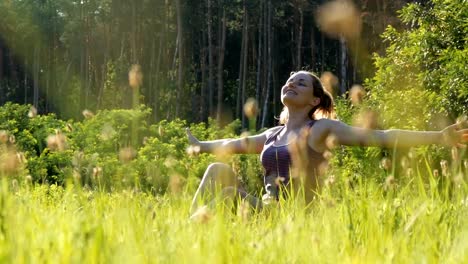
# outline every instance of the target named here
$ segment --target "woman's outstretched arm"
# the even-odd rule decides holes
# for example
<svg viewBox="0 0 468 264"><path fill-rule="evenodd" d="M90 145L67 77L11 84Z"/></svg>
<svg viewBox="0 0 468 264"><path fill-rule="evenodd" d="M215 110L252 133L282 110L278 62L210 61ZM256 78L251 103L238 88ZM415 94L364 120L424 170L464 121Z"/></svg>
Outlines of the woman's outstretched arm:
<svg viewBox="0 0 468 264"><path fill-rule="evenodd" d="M317 127L313 127L317 132L321 138L314 139L318 142L326 142L327 137L332 137L337 144L355 146L369 146L392 147L411 147L421 145L437 144L449 146L456 146L460 147L468 142L468 126L466 122L459 123L451 125L440 131L419 131L392 129L388 130L376 130L353 127L339 121L333 120L324 120L317 121Z"/></svg>
<svg viewBox="0 0 468 264"><path fill-rule="evenodd" d="M218 153L222 152L224 154L257 154L261 153L264 144L268 136L280 127L275 127L265 131L261 134L250 136L234 139L223 139L207 141L201 141L194 137L189 129L186 130L188 138L189 144L200 148L199 151L205 153Z"/></svg>

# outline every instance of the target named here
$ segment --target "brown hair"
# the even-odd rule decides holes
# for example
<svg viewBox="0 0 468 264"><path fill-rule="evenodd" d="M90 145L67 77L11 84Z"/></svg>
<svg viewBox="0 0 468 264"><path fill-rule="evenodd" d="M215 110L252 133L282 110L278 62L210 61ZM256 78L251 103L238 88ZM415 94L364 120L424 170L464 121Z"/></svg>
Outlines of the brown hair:
<svg viewBox="0 0 468 264"><path fill-rule="evenodd" d="M321 82L319 77L312 72L306 71L312 78L313 96L320 98L320 103L316 106L310 110L308 114L309 118L313 120L319 118L317 117L333 118L335 117L334 108L334 104L332 95L328 91L324 89L324 87ZM280 124L284 124L287 122L289 115L287 107L284 107L281 113L279 118ZM292 71L291 75L295 73Z"/></svg>

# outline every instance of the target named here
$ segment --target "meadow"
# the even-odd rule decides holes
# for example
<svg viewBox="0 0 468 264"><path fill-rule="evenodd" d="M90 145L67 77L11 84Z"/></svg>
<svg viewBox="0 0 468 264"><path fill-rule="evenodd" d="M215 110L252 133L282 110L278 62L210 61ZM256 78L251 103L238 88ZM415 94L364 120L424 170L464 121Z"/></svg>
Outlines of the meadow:
<svg viewBox="0 0 468 264"><path fill-rule="evenodd" d="M190 192L170 193L159 196L133 190L106 192L85 189L71 183L63 187L55 185L32 185L26 182L13 187L7 178L2 178L0 253L2 263L50 262L55 263L237 263L303 263L308 262L337 263L465 263L468 258L468 202L466 184L454 185L441 179L434 179L430 173L423 170L405 185L386 192L381 184L371 179L371 172L366 172L369 179L357 182L352 187L337 176L337 182L323 190L318 198L307 208L292 199L271 206L260 212L255 213L242 204L234 211L221 207L206 211L197 219L189 220ZM424 186L426 179L430 184Z"/></svg>
<svg viewBox="0 0 468 264"><path fill-rule="evenodd" d="M0 260L5 263L51 262L56 263L254 263L301 263L308 262L331 263L462 263L468 261L468 201L467 190L468 163L465 150L430 147L397 152L372 148L336 148L329 159L332 166L323 179L323 187L311 204L305 205L300 195L268 205L263 211L256 212L241 202L234 208L229 208L220 203L215 207L199 211L196 218L190 219L189 208L192 196L206 166L213 161L222 161L232 165L250 192L261 196L261 168L256 155L190 155L183 128L189 125L181 120L151 124L145 122L145 109L102 111L89 116L81 122L62 122L53 115L30 115L30 106L8 104L0 109L9 114L10 121L1 124L28 128L9 129L11 136L2 138L0 217ZM205 139L235 136L240 124L236 121L222 129L215 124L190 124L193 134ZM134 132L135 117L140 121L135 150L129 146ZM32 141L26 134L34 135L42 140Z"/></svg>

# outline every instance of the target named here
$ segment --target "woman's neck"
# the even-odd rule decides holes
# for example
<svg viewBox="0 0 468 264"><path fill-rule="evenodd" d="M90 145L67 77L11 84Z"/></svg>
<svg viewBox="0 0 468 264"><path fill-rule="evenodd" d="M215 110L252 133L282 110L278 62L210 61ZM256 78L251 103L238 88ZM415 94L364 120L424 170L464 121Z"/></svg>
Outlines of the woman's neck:
<svg viewBox="0 0 468 264"><path fill-rule="evenodd" d="M287 130L291 130L293 131L301 129L306 123L310 121L310 119L308 115L308 110L304 111L289 111L288 115L288 120L285 125Z"/></svg>

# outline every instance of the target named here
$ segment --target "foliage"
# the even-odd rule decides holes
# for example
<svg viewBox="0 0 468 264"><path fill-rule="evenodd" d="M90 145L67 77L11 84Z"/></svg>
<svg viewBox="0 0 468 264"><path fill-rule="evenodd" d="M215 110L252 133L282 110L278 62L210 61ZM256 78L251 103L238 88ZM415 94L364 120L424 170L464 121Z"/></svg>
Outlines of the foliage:
<svg viewBox="0 0 468 264"><path fill-rule="evenodd" d="M468 33L468 7L464 1L460 0L450 1L436 0L426 6L416 3L409 4L400 13L401 20L408 26L409 30L399 31L389 26L383 35L384 41L390 43L385 57L375 56L375 63L377 71L374 77L366 82L371 93L369 104L380 113L381 120L385 127L393 127L419 129L428 128L441 128L439 120L440 116L450 116L452 120L468 111L468 73L465 62L468 58L468 45L466 37Z"/></svg>

